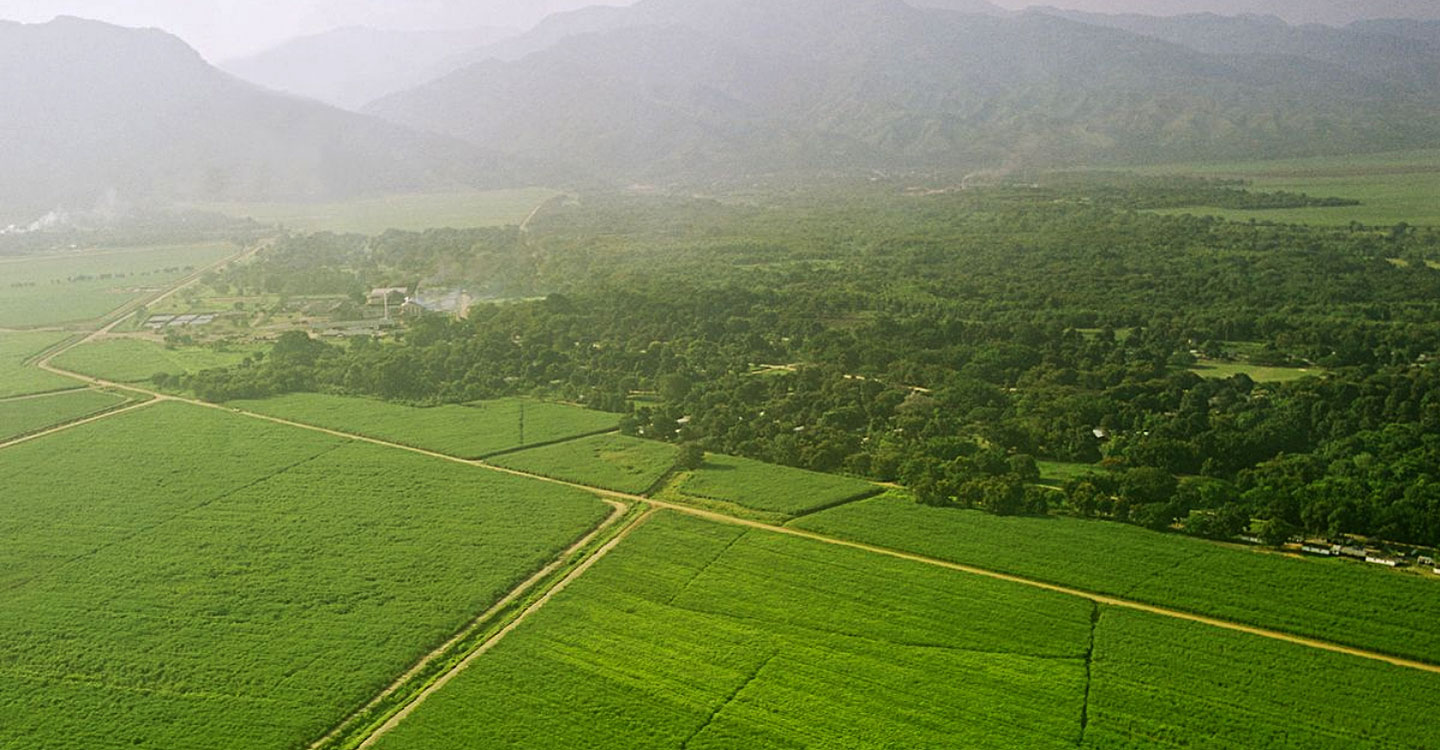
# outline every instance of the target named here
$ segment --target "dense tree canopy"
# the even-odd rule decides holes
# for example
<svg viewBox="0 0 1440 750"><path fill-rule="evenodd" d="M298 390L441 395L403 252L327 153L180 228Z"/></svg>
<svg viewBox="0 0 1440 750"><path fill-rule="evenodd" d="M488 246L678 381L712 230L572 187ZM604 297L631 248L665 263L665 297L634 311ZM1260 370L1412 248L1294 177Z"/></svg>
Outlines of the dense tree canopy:
<svg viewBox="0 0 1440 750"><path fill-rule="evenodd" d="M593 196L546 213L529 228L387 234L377 238L325 235L291 237L258 262L237 268L215 283L283 294L349 294L386 283L466 283L492 297L460 321L432 315L411 322L400 341L279 342L270 357L241 368L195 375L186 385L216 400L321 388L431 404L538 391L630 414L627 431L800 467L906 482L922 501L1017 513L1058 509L1224 538L1246 528L1250 516L1273 521L1265 530L1373 534L1404 542L1440 543L1440 270L1440 233L1406 227L1317 229L1145 213L1147 188L1100 183L915 195L839 190L767 202ZM1311 376L1284 383L1257 383L1245 374L1210 380L1193 370L1198 358L1308 368ZM1096 465L1094 475L1053 490L1026 488L1037 479L1036 458ZM1184 184L1152 189L1157 204L1174 205ZM1237 187L1203 183L1192 187L1202 195Z"/></svg>

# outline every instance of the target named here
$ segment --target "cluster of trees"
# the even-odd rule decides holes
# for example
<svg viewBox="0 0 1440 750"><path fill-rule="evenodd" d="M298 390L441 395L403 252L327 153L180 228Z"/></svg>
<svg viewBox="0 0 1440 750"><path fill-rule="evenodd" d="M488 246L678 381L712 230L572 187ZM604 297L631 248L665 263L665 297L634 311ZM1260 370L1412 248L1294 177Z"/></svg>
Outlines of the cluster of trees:
<svg viewBox="0 0 1440 750"><path fill-rule="evenodd" d="M543 215L523 236L511 230L386 235L378 240L323 235L297 238L224 280L242 287L278 283L330 284L311 264L339 268L351 284L513 261L494 289L548 290L546 298L479 305L465 321L432 316L413 321L398 341L363 338L331 344L290 333L261 361L190 377L185 385L212 401L318 388L423 403L463 401L517 393L541 393L626 412L626 431L788 465L905 482L926 502L980 507L999 513L1075 512L1164 528L1176 523L1201 536L1226 536L1242 519L1261 518L1274 530L1374 534L1405 542L1440 543L1440 459L1432 436L1440 432L1440 273L1422 264L1394 264L1390 258L1440 253L1440 235L1433 231L1251 225L1146 214L1094 203L1076 188L1065 201L1002 190L922 197L856 192L787 197L764 207L738 202L596 196ZM1258 362L1307 364L1317 376L1281 384L1201 377L1194 357L1236 353ZM1096 474L1057 491L1035 487L1035 458L1097 465Z"/></svg>

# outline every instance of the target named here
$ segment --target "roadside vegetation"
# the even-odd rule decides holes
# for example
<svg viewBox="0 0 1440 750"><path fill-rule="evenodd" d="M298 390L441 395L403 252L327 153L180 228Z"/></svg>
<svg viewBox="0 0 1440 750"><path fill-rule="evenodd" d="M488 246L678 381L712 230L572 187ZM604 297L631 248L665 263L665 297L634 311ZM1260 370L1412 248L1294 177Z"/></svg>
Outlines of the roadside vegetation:
<svg viewBox="0 0 1440 750"><path fill-rule="evenodd" d="M623 436L606 434L589 437L498 456L490 459L489 463L547 477L625 493L638 494L647 492L675 468L680 452L677 447L662 443Z"/></svg>
<svg viewBox="0 0 1440 750"><path fill-rule="evenodd" d="M74 390L41 397L16 400L0 400L0 443L47 429L48 428L86 418L124 405L130 400L123 396L96 390Z"/></svg>
<svg viewBox="0 0 1440 750"><path fill-rule="evenodd" d="M80 386L73 380L46 372L27 364L32 358L69 339L72 334L56 331L32 331L28 332L0 332L0 398L5 398L72 389Z"/></svg>
<svg viewBox="0 0 1440 750"><path fill-rule="evenodd" d="M514 398L457 405L418 407L360 398L315 394L296 394L259 401L233 401L234 407L300 423L359 434L462 458L475 459L503 452L613 430L620 417L566 405Z"/></svg>
<svg viewBox="0 0 1440 750"><path fill-rule="evenodd" d="M192 406L160 404L0 451L0 481L7 489L7 520L0 538L0 623L1 704L9 717L0 736L51 749L111 746L116 736L162 748L300 747L314 740L609 515L611 509L588 493Z"/></svg>

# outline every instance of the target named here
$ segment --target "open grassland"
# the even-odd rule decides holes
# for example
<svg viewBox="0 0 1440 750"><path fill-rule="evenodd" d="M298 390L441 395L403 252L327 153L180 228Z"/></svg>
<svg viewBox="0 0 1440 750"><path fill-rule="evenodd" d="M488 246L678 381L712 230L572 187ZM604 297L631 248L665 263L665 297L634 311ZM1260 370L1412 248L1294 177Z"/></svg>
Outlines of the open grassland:
<svg viewBox="0 0 1440 750"><path fill-rule="evenodd" d="M1215 360L1202 360L1192 371L1206 378L1226 379L1242 373L1256 382L1288 382L1308 377L1325 375L1324 368L1298 368L1258 366L1240 362L1227 362Z"/></svg>
<svg viewBox="0 0 1440 750"><path fill-rule="evenodd" d="M1268 748L1278 750L1328 750L1436 748L1433 720L1440 680L1438 675L1139 612L1106 608L1097 625L1084 747L1108 750L1167 748Z"/></svg>
<svg viewBox="0 0 1440 750"><path fill-rule="evenodd" d="M1435 581L1339 560L1300 559L1220 545L1188 537L1161 534L1122 524L1066 518L998 517L979 512L921 506L899 492L841 507L799 520L793 525L816 532L1109 595L1440 664L1440 591Z"/></svg>
<svg viewBox="0 0 1440 750"><path fill-rule="evenodd" d="M1041 474L1040 483L1056 487L1062 487L1068 481L1105 471L1097 464L1089 464L1053 461L1038 461L1037 464Z"/></svg>
<svg viewBox="0 0 1440 750"><path fill-rule="evenodd" d="M1249 180L1255 190L1306 193L1315 197L1340 197L1362 201L1360 206L1325 207L1267 210L1246 210L1207 208L1168 209L1162 213L1215 215L1242 221L1255 220L1322 225L1346 225L1353 221L1374 226L1391 226L1401 222L1417 225L1440 225L1440 149L1347 156L1233 163L1172 165L1150 168L1142 171Z"/></svg>
<svg viewBox="0 0 1440 750"><path fill-rule="evenodd" d="M823 474L741 458L708 453L702 468L684 474L676 489L683 495L735 504L747 508L793 516L840 504L878 492L880 488L866 481L828 474Z"/></svg>
<svg viewBox="0 0 1440 750"><path fill-rule="evenodd" d="M376 744L386 750L485 748L624 748L628 750L691 748L1073 748L1079 735L1092 607L1081 600L790 537L661 513L429 700Z"/></svg>
<svg viewBox="0 0 1440 750"><path fill-rule="evenodd" d="M675 467L679 449L669 444L619 435L594 436L499 456L490 460L493 464L544 476L632 494L644 493Z"/></svg>
<svg viewBox="0 0 1440 750"><path fill-rule="evenodd" d="M202 347L185 347L169 348L161 342L140 339L118 338L87 343L69 350L53 360L53 364L60 368L97 378L124 383L134 383L148 380L157 374L178 375L237 365L253 352L241 350L223 351Z"/></svg>
<svg viewBox="0 0 1440 750"><path fill-rule="evenodd" d="M561 193L543 187L504 190L402 195L331 203L301 204L250 203L246 204L206 204L202 208L241 218L252 218L265 224L281 224L290 229L305 231L325 231L379 234L388 229L419 231L436 228L472 228L521 224L538 206Z"/></svg>
<svg viewBox="0 0 1440 750"><path fill-rule="evenodd" d="M620 416L573 406L515 398L469 404L423 408L367 399L317 394L293 394L264 400L231 402L231 406L292 421L365 436L463 458L474 459L524 447L540 445L616 429Z"/></svg>
<svg viewBox="0 0 1440 750"><path fill-rule="evenodd" d="M56 375L25 364L26 360L66 340L71 335L63 332L0 332L0 398L77 388L79 384L73 380Z"/></svg>
<svg viewBox="0 0 1440 750"><path fill-rule="evenodd" d="M118 395L96 390L78 390L59 393L42 397L8 401L0 401L0 442L41 431L47 428L85 418L121 406L129 400Z"/></svg>
<svg viewBox="0 0 1440 750"><path fill-rule="evenodd" d="M0 748L296 748L306 746L607 515L609 508L587 493L187 405L162 404L0 451L0 486L6 486L6 510L0 527Z"/></svg>
<svg viewBox="0 0 1440 750"><path fill-rule="evenodd" d="M0 327L22 328L67 324L93 320L151 291L162 288L199 268L212 264L237 252L236 246L228 243L206 243L193 245L164 246L35 257L0 261Z"/></svg>

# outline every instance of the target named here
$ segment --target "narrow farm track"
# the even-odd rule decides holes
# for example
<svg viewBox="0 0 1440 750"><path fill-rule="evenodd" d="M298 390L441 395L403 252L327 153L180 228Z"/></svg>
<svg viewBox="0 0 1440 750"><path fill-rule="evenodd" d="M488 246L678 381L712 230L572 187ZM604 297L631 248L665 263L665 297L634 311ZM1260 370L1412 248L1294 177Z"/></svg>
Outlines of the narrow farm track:
<svg viewBox="0 0 1440 750"><path fill-rule="evenodd" d="M402 722L429 697L440 690L475 661L490 650L527 619L586 572L656 513L657 509L651 508L633 521L618 534L529 606L504 628L499 631L452 669L423 691L403 709L397 713L359 745L359 750L368 749Z"/></svg>
<svg viewBox="0 0 1440 750"><path fill-rule="evenodd" d="M567 559L589 545L624 516L630 507L614 500L605 500L613 509L613 513L583 538L562 552L551 562L532 576L519 584L504 597L468 623L449 640L417 662L412 668L366 704L354 712L323 737L310 745L312 749L322 747L340 733L353 719L389 698L436 660L498 613L526 594L538 584L563 566ZM428 692L422 692L414 701L422 701ZM452 677L448 674L440 679L447 681ZM457 671L464 667L463 663L451 671Z"/></svg>
<svg viewBox="0 0 1440 750"><path fill-rule="evenodd" d="M64 395L71 395L85 391L94 390L82 387L78 387L67 390L46 392L42 393L24 395L5 398L0 398L0 404L42 399Z"/></svg>
<svg viewBox="0 0 1440 750"><path fill-rule="evenodd" d="M152 406L170 398L156 395L158 396L123 408L115 409L87 418L70 422L6 442L0 443L0 451L5 449L99 421Z"/></svg>
<svg viewBox="0 0 1440 750"><path fill-rule="evenodd" d="M196 272L155 296L115 311L107 324L86 336L51 350L34 362L38 368L95 387L109 388L149 396L150 400L0 445L0 449L163 402L183 403L412 453L528 479L586 491L604 500L617 510L609 518L543 570L522 583L443 646L425 658L366 706L385 700L433 660L498 609L516 601L565 563L566 559L615 524L631 504L644 504L648 508L485 642L430 685L364 740L360 748L369 748L408 717L413 710L487 652L532 615L622 543L659 510L669 510L717 522L776 533L1030 587L1088 600L1099 606L1128 609L1247 634L1319 650L1348 655L1440 675L1440 665L1385 654L1096 593L892 549L746 519L646 497L556 479L364 436L297 422L69 372L51 364L56 356L78 345L107 335L135 310L166 299L198 281L206 272L253 255L270 244L263 241L235 256ZM335 732L315 743L320 746ZM344 721L334 731L345 728Z"/></svg>
<svg viewBox="0 0 1440 750"><path fill-rule="evenodd" d="M123 389L155 396L173 401L222 410L256 419L419 454L511 475L587 491L603 498L632 503L647 503L655 508L675 511L708 520L772 532L1013 583L1089 600L1101 605L1134 610L1258 636L1302 646L1374 660L1400 667L1440 674L1440 665L1405 658L1149 604L916 554L732 516L689 506L552 478L394 443L365 436L333 430L192 399L165 395L141 388L104 381L54 368L47 363L46 369L57 374L79 379L92 385Z"/></svg>

